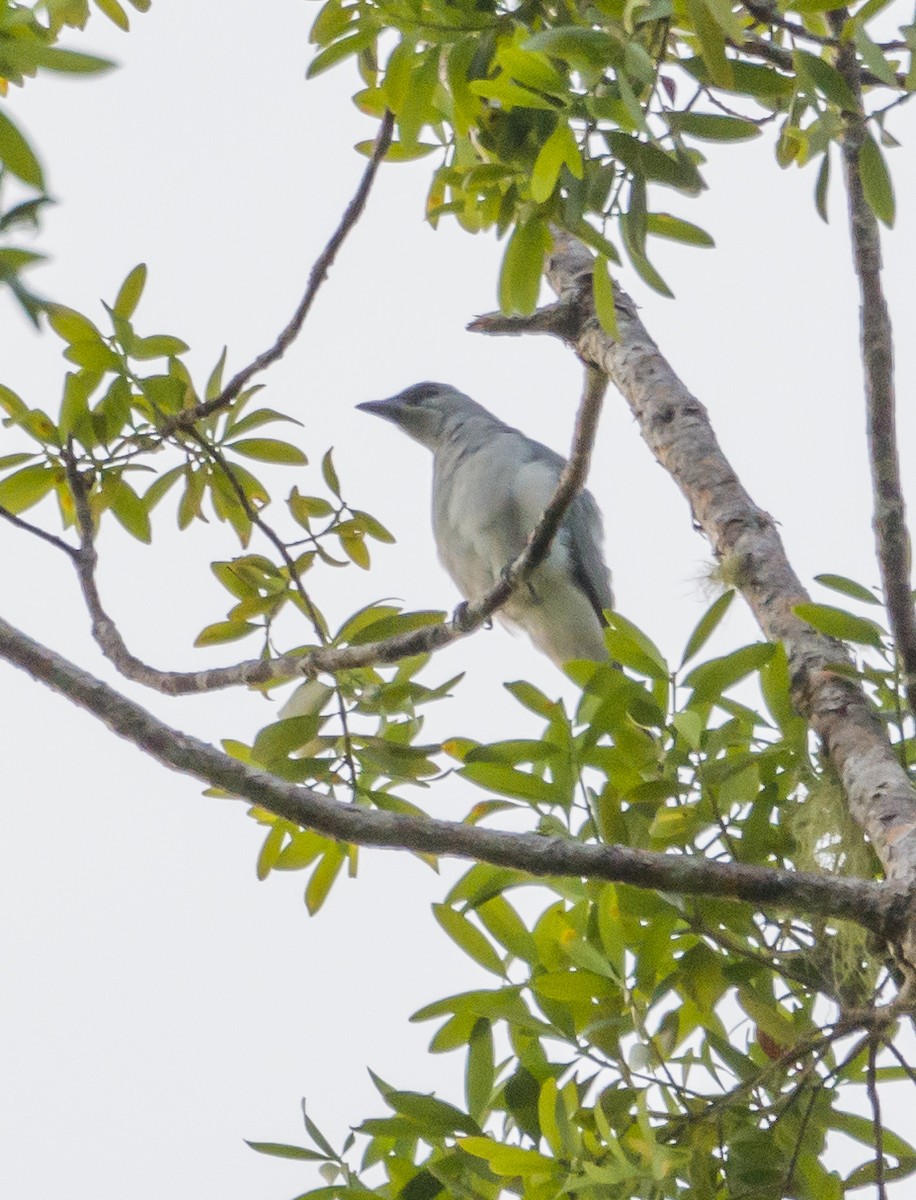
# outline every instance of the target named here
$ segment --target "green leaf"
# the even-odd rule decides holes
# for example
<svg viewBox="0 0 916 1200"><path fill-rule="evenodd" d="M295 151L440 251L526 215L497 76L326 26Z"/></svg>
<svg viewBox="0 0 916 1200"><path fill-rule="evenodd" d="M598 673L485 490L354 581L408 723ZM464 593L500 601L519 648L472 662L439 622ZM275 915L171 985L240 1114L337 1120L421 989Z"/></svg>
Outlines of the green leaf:
<svg viewBox="0 0 916 1200"><path fill-rule="evenodd" d="M872 41L863 25L856 22L854 37L855 45L866 67L875 75L890 87L897 88L898 84L895 70L887 60L879 47Z"/></svg>
<svg viewBox="0 0 916 1200"><path fill-rule="evenodd" d="M28 407L22 399L11 389L4 385L0 384L0 406L5 410L9 417L13 418L17 422L29 412Z"/></svg>
<svg viewBox="0 0 916 1200"><path fill-rule="evenodd" d="M756 643L741 648L728 655L713 659L694 668L684 680L685 686L693 687L696 700L713 702L727 689L769 661L775 652L775 646L770 643Z"/></svg>
<svg viewBox="0 0 916 1200"><path fill-rule="evenodd" d="M459 1139L458 1144L465 1152L485 1160L496 1175L528 1177L534 1175L556 1175L560 1169L557 1160L541 1155L538 1151L493 1141L486 1137L469 1137Z"/></svg>
<svg viewBox="0 0 916 1200"><path fill-rule="evenodd" d="M108 475L103 478L102 493L108 502L110 510L127 532L144 543L150 543L152 539L149 514L144 502L124 479L115 475Z"/></svg>
<svg viewBox="0 0 916 1200"><path fill-rule="evenodd" d="M634 624L617 612L612 612L609 617L609 625L605 633L605 640L612 657L653 679L667 681L670 676L670 669L662 653L652 640Z"/></svg>
<svg viewBox="0 0 916 1200"><path fill-rule="evenodd" d="M383 1093L386 1101L396 1112L411 1119L427 1134L434 1138L445 1136L457 1132L479 1133L479 1127L474 1119L453 1105L434 1096L420 1093L389 1089Z"/></svg>
<svg viewBox="0 0 916 1200"><path fill-rule="evenodd" d="M147 337L138 337L133 340L130 351L130 357L137 360L148 360L160 357L175 357L188 351L189 347L182 339L169 335L152 335Z"/></svg>
<svg viewBox="0 0 916 1200"><path fill-rule="evenodd" d="M324 480L327 485L334 495L340 498L341 494L339 480L332 459L332 449L329 449L322 458L321 469Z"/></svg>
<svg viewBox="0 0 916 1200"><path fill-rule="evenodd" d="M543 52L551 58L559 59L578 69L601 68L622 61L622 44L607 32L578 25L566 25L544 30L527 39L522 45L525 50Z"/></svg>
<svg viewBox="0 0 916 1200"><path fill-rule="evenodd" d="M305 891L305 901L308 913L314 916L323 905L340 870L347 858L345 846L333 842L320 859L310 878Z"/></svg>
<svg viewBox="0 0 916 1200"><path fill-rule="evenodd" d="M302 1147L277 1143L265 1142L256 1142L245 1139L245 1144L255 1151L266 1155L288 1159L307 1161L319 1161L323 1162L328 1160L328 1156Z"/></svg>
<svg viewBox="0 0 916 1200"><path fill-rule="evenodd" d="M821 165L819 169L815 187L815 206L818 214L824 222L828 224L828 214L827 203L829 190L830 168L830 152L828 146L823 155Z"/></svg>
<svg viewBox="0 0 916 1200"><path fill-rule="evenodd" d="M669 115L669 125L673 129L703 140L716 141L731 141L748 140L759 136L762 131L760 126L753 121L721 114L714 114L687 112L676 112Z"/></svg>
<svg viewBox="0 0 916 1200"><path fill-rule="evenodd" d="M669 153L652 142L644 141L618 130L608 134L606 140L613 155L635 176L676 188L689 194L698 194L705 186L696 166L686 155Z"/></svg>
<svg viewBox="0 0 916 1200"><path fill-rule="evenodd" d="M128 16L117 0L92 0L97 8L102 12L116 25L125 32L130 28Z"/></svg>
<svg viewBox="0 0 916 1200"><path fill-rule="evenodd" d="M87 343L100 345L106 349L101 333L91 321L81 313L62 305L54 304L47 307L47 314L49 323L54 331L65 341L71 344Z"/></svg>
<svg viewBox="0 0 916 1200"><path fill-rule="evenodd" d="M260 461L289 465L307 465L307 458L299 448L281 440L264 438L247 438L228 443L226 448L234 450L238 454Z"/></svg>
<svg viewBox="0 0 916 1200"><path fill-rule="evenodd" d="M4 112L0 110L0 159L9 171L24 182L37 189L44 189L44 179L41 165L25 138Z"/></svg>
<svg viewBox="0 0 916 1200"><path fill-rule="evenodd" d="M195 640L194 646L201 647L239 640L261 627L244 621L222 621L210 625L204 628Z"/></svg>
<svg viewBox="0 0 916 1200"><path fill-rule="evenodd" d="M614 296L613 282L609 271L607 259L603 255L599 255L595 261L592 278L593 284L593 296L595 311L602 329L610 336L616 339L618 335L618 329Z"/></svg>
<svg viewBox="0 0 916 1200"><path fill-rule="evenodd" d="M59 428L62 438L66 438L77 430L78 425L88 416L88 393L85 381L81 374L69 373L65 376L64 387L64 393L61 406Z"/></svg>
<svg viewBox="0 0 916 1200"><path fill-rule="evenodd" d="M0 483L0 506L15 515L35 506L51 490L58 478L58 472L42 463L28 466L4 478Z"/></svg>
<svg viewBox="0 0 916 1200"><path fill-rule="evenodd" d="M57 47L44 46L29 48L29 55L37 66L50 70L68 73L91 74L100 73L111 69L116 65L112 61L96 56Z"/></svg>
<svg viewBox="0 0 916 1200"><path fill-rule="evenodd" d="M552 244L550 233L544 222L535 218L516 226L507 245L502 264L499 283L499 297L501 310L508 315L516 314L527 315L534 311L539 295L544 259Z"/></svg>
<svg viewBox="0 0 916 1200"><path fill-rule="evenodd" d="M868 604L880 606L882 602L871 589L846 577L833 574L821 574L814 577L815 581L828 588Z"/></svg>
<svg viewBox="0 0 916 1200"><path fill-rule="evenodd" d="M147 268L145 264L140 263L130 271L120 288L114 303L113 310L118 316L129 319L135 311L143 292L147 277Z"/></svg>
<svg viewBox="0 0 916 1200"><path fill-rule="evenodd" d="M433 904L433 912L438 922L448 935L475 961L485 969L505 978L506 972L502 961L487 938L461 913L445 904Z"/></svg>
<svg viewBox="0 0 916 1200"><path fill-rule="evenodd" d="M406 142L392 142L385 153L384 160L390 162L412 162L426 157L435 151L442 149L441 145L434 143ZM364 140L355 145L356 151L365 157L370 157L375 149L375 140Z"/></svg>
<svg viewBox="0 0 916 1200"><path fill-rule="evenodd" d="M732 88L735 83L735 75L733 65L726 54L725 36L720 26L703 0L687 0L687 10L702 48L702 59L711 81L724 88Z"/></svg>
<svg viewBox="0 0 916 1200"><path fill-rule="evenodd" d="M646 229L649 234L700 247L713 247L715 243L711 235L697 225L667 213L647 213L646 218Z"/></svg>
<svg viewBox="0 0 916 1200"><path fill-rule="evenodd" d="M808 82L842 110L856 111L857 105L855 97L848 85L833 65L821 58L806 51L796 50L792 56L798 74L802 82Z"/></svg>
<svg viewBox="0 0 916 1200"><path fill-rule="evenodd" d="M535 161L530 180L531 197L538 203L543 203L549 199L553 192L560 175L561 169L565 165L575 177L581 179L583 175L583 165L581 152L572 129L565 121L561 121L542 147Z"/></svg>
<svg viewBox="0 0 916 1200"><path fill-rule="evenodd" d="M478 1018L473 1025L468 1044L465 1078L466 1103L470 1114L478 1121L483 1118L488 1108L495 1079L494 1045L491 1022L484 1018Z"/></svg>
<svg viewBox="0 0 916 1200"><path fill-rule="evenodd" d="M547 803L556 803L559 799L558 790L554 785L528 772L524 772L502 763L472 762L459 769L458 773L483 789L514 798L530 800Z"/></svg>
<svg viewBox="0 0 916 1200"><path fill-rule="evenodd" d="M842 641L868 645L878 649L882 648L886 636L881 627L869 619L858 616L833 606L810 603L803 603L793 607L794 613L818 631Z"/></svg>
<svg viewBox="0 0 916 1200"><path fill-rule="evenodd" d="M889 228L893 227L895 218L895 201L892 181L883 155L877 143L870 133L866 133L858 157L858 166L864 195L867 203L879 220Z"/></svg>
<svg viewBox="0 0 916 1200"><path fill-rule="evenodd" d="M734 599L735 593L734 589L730 589L715 600L693 630L688 640L681 663L682 667L691 658L698 653L718 626L725 615Z"/></svg>
<svg viewBox="0 0 916 1200"><path fill-rule="evenodd" d="M365 49L375 41L376 34L374 29L368 28L358 30L335 42L317 54L310 64L306 72L306 77L311 79L343 60Z"/></svg>

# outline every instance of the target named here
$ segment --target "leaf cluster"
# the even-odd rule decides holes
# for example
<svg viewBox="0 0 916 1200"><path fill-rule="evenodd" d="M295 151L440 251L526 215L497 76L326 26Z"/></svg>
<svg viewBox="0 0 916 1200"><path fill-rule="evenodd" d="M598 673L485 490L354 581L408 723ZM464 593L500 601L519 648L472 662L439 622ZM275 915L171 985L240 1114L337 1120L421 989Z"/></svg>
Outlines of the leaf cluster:
<svg viewBox="0 0 916 1200"><path fill-rule="evenodd" d="M491 228L508 235L498 293L504 313L531 313L536 303L552 224L570 231L599 253L599 284L608 265L626 258L645 282L664 295L671 292L651 260L650 239L660 237L695 246L713 245L708 233L655 200L660 189L686 200L705 189L703 143L748 141L773 124L779 165L819 163L815 202L825 220L831 148L843 136L847 116L862 106L834 65L837 46L851 43L868 86L904 98L913 87L913 25L904 26L905 41L885 52L869 30L885 4L860 6L836 38L827 20L830 3L736 7L716 0L652 0L634 5L618 0L577 8L522 4L511 8L470 0L427 0L406 6L398 0L325 0L310 35L318 50L309 71L313 75L355 58L365 85L354 100L368 114L395 113L398 137L388 154L394 162L436 156L426 209L433 225L449 214L471 233ZM870 121L859 156L866 199L883 222L894 222L893 190L881 147L897 144L884 126L889 105L861 111ZM613 299L597 294L598 317L613 332Z"/></svg>

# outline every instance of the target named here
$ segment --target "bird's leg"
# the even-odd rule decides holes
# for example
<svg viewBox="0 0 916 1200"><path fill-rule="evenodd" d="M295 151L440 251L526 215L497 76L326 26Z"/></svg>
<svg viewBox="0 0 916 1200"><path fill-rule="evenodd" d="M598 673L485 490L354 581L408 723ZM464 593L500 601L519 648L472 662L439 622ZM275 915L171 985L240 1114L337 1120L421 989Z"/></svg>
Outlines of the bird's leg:
<svg viewBox="0 0 916 1200"><path fill-rule="evenodd" d="M469 605L468 601L462 601L455 608L452 615L452 623L455 628L462 632L467 632L471 627L468 619ZM493 621L491 617L487 617L483 622L484 629L492 629L493 625Z"/></svg>
<svg viewBox="0 0 916 1200"><path fill-rule="evenodd" d="M524 585L527 589L531 602L535 604L540 604L541 600L533 585L530 577L526 577L524 581ZM513 582L510 577L511 573L511 565L505 565L500 572L500 576L502 580L511 584Z"/></svg>

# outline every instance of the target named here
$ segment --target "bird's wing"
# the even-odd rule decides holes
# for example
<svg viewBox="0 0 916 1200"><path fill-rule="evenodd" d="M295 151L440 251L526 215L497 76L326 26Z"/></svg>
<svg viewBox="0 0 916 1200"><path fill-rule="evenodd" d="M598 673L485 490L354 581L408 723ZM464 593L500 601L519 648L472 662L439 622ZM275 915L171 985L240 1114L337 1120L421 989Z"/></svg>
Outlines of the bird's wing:
<svg viewBox="0 0 916 1200"><path fill-rule="evenodd" d="M602 548L603 525L600 511L591 493L584 489L574 499L563 519L557 539L567 555L573 579L586 596L600 622L604 624L603 610L613 608L613 596ZM552 497L565 462L555 451L518 434L525 444L527 462L519 471L512 516L515 522L514 537L520 551Z"/></svg>
<svg viewBox="0 0 916 1200"><path fill-rule="evenodd" d="M604 610L614 608L609 572L604 560L601 537L603 531L601 515L593 496L587 491L582 491L575 497L563 521L560 535L566 542L575 581L588 598L600 622L605 625Z"/></svg>

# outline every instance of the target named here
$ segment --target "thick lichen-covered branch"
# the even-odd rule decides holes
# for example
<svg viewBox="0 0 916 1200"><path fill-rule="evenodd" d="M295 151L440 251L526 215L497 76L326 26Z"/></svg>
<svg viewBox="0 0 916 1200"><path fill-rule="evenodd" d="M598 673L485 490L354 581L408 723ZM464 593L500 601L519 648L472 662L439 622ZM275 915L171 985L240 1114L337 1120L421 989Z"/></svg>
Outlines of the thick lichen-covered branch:
<svg viewBox="0 0 916 1200"><path fill-rule="evenodd" d="M832 664L850 662L843 645L815 631L795 614L794 607L810 598L789 563L773 518L752 501L720 448L705 409L678 377L640 321L633 303L620 291L617 295L617 340L603 331L593 311L591 278L593 258L584 246L572 238L559 237L547 273L565 316L554 313L551 324L584 361L606 372L631 407L645 442L688 500L694 521L708 539L717 557L727 563L767 639L784 644L789 660L795 704L821 739L841 780L854 818L871 840L890 879L909 885L916 876L916 795L876 715L857 682L830 669ZM476 320L470 328L483 332L508 333L539 329L526 318L515 323L496 313Z"/></svg>

